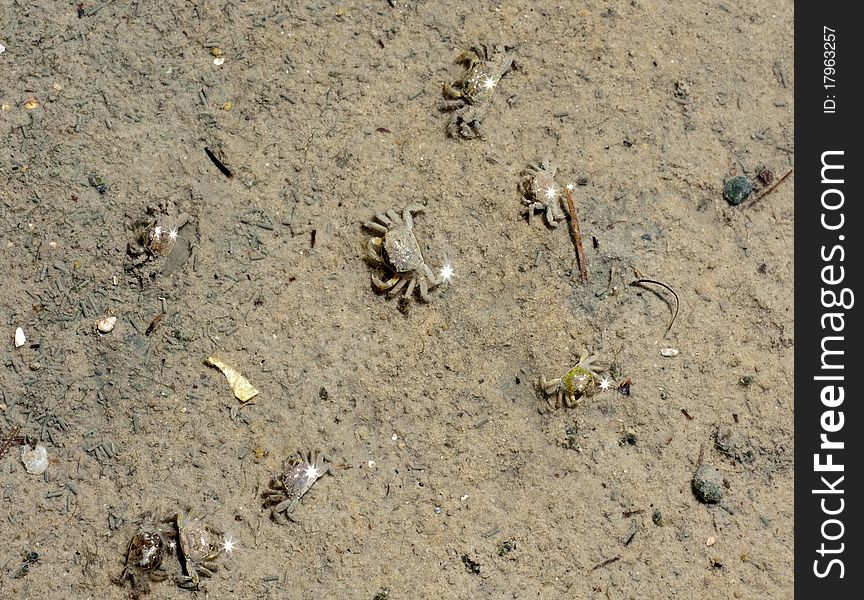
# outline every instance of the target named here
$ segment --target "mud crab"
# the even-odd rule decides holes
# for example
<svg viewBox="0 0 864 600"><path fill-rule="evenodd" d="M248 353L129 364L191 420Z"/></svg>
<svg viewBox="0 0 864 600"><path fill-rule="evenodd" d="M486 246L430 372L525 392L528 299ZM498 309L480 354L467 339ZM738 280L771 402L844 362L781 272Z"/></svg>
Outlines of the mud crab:
<svg viewBox="0 0 864 600"><path fill-rule="evenodd" d="M596 381L598 377L594 363L598 355L589 355L587 351L581 351L579 362L561 377L546 381L545 376L541 376L540 386L546 395L555 398L554 408L559 408L563 403L565 407L570 408L574 407L582 397L592 396L596 389Z"/></svg>
<svg viewBox="0 0 864 600"><path fill-rule="evenodd" d="M185 589L198 590L200 582L200 576L211 577L219 567L215 562L222 552L223 547L218 538L222 536L222 532L205 524L201 521L186 517L182 512L178 512L173 519L176 527L179 552L184 574L176 579L177 585Z"/></svg>
<svg viewBox="0 0 864 600"><path fill-rule="evenodd" d="M556 167L547 156L540 164L529 165L521 174L519 189L523 196L523 203L527 208L526 213L529 224L531 224L535 212L545 212L545 218L548 225L553 228L558 226L558 221L564 220L565 216L560 203L560 191L555 182Z"/></svg>
<svg viewBox="0 0 864 600"><path fill-rule="evenodd" d="M447 127L447 132L450 137L460 136L467 139L481 137L480 125L491 104L495 88L502 77L514 66L514 55L511 48L501 45L497 45L491 48L480 44L473 44L468 51L463 51L457 58L455 62L464 66L466 70L462 77L451 85L446 83L443 87L444 98L439 101L438 108L443 111L449 111L453 113Z"/></svg>
<svg viewBox="0 0 864 600"><path fill-rule="evenodd" d="M364 226L384 236L374 237L368 241L367 250L369 258L375 263L383 265L394 274L385 282L372 273L371 279L373 286L380 291L387 291L388 296L393 297L408 283L404 298L410 298L415 288L419 288L421 298L426 302L430 301L429 291L442 283L445 278L436 276L424 260L418 243L414 235L412 213L422 212L425 208L420 205L408 205L403 209L401 217L394 209L388 209L385 214L376 215L378 222L366 222Z"/></svg>
<svg viewBox="0 0 864 600"><path fill-rule="evenodd" d="M166 545L160 532L140 529L131 539L127 547L125 565L119 579L115 581L119 584L126 580L130 581L134 596L149 593L149 581L162 581L167 578L167 573L161 568L166 549Z"/></svg>
<svg viewBox="0 0 864 600"><path fill-rule="evenodd" d="M327 473L329 469L322 454L317 451L309 451L305 457L301 452L285 461L282 473L272 477L269 489L262 492L265 506L270 506L272 519L280 524L286 524L291 514L296 508L302 496L306 494L315 482Z"/></svg>
<svg viewBox="0 0 864 600"><path fill-rule="evenodd" d="M172 253L178 239L178 227L169 228L157 222L154 218L147 217L138 220L132 225L135 229L135 239L127 244L127 254L133 259L139 259L145 261L150 258L161 256L166 257Z"/></svg>

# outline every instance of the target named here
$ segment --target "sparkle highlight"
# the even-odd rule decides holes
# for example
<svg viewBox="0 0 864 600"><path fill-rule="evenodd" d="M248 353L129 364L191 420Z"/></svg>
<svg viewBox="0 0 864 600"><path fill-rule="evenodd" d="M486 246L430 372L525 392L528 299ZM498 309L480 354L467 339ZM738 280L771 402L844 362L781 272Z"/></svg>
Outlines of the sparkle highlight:
<svg viewBox="0 0 864 600"><path fill-rule="evenodd" d="M443 283L449 283L452 279L455 273L455 270L451 263L448 262L442 266L439 276Z"/></svg>
<svg viewBox="0 0 864 600"><path fill-rule="evenodd" d="M303 475L308 479L317 479L319 475L319 471L312 465L308 465Z"/></svg>
<svg viewBox="0 0 864 600"><path fill-rule="evenodd" d="M236 543L232 537L229 535L223 538L221 550L225 553L227 557L231 557L236 547Z"/></svg>

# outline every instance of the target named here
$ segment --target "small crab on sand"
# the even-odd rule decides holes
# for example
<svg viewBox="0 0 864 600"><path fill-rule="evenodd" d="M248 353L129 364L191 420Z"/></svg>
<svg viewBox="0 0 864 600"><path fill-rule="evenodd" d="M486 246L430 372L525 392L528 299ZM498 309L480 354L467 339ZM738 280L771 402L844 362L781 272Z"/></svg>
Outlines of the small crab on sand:
<svg viewBox="0 0 864 600"><path fill-rule="evenodd" d="M371 279L373 286L380 291L387 291L387 295L391 297L397 294L408 283L404 298L410 298L415 288L419 288L421 298L426 302L430 301L429 291L443 283L444 279L435 275L423 258L420 247L414 235L412 213L422 212L425 208L420 205L409 205L404 208L401 217L394 209L388 209L385 214L376 215L378 222L366 222L364 226L384 236L369 238L367 249L369 259L375 263L385 266L393 275L384 282L373 273Z"/></svg>
<svg viewBox="0 0 864 600"><path fill-rule="evenodd" d="M221 555L223 547L220 541L222 532L198 520L188 517L179 511L172 519L176 525L179 554L183 567L184 575L177 578L176 582L178 586L186 589L199 590L200 576L211 577L218 568L215 561Z"/></svg>
<svg viewBox="0 0 864 600"><path fill-rule="evenodd" d="M596 389L596 381L598 377L594 363L598 355L589 355L587 351L581 351L579 362L561 377L546 381L545 376L541 376L540 386L549 399L550 404L555 408L559 408L562 404L568 408L574 407L582 397L592 396ZM551 398L555 398L554 405Z"/></svg>
<svg viewBox="0 0 864 600"><path fill-rule="evenodd" d="M551 227L557 227L560 221L566 219L560 203L561 199L560 190L556 185L554 178L557 168L548 156L539 164L529 165L521 174L519 189L523 196L523 204L527 207L526 211L528 222L532 223L535 212L544 212L547 224Z"/></svg>
<svg viewBox="0 0 864 600"><path fill-rule="evenodd" d="M462 77L451 85L445 83L443 89L444 98L438 102L438 110L454 112L447 126L447 132L450 137L459 137L469 139L481 137L480 125L491 104L495 88L502 77L513 67L514 59L513 49L500 44L490 48L481 44L475 44L458 56L455 62L464 66L466 70Z"/></svg>
<svg viewBox="0 0 864 600"><path fill-rule="evenodd" d="M142 528L133 535L127 547L125 565L119 578L115 580L118 584L128 580L131 584L133 597L148 593L150 581L162 581L167 578L167 574L162 567L162 562L166 552L166 544L160 531L153 531L148 528Z"/></svg>
<svg viewBox="0 0 864 600"><path fill-rule="evenodd" d="M329 469L322 454L317 451L309 451L305 457L301 451L285 461L282 472L271 478L269 489L262 492L265 506L271 507L271 515L274 521L280 524L286 524L292 512L296 509L302 496L306 494L316 481L327 473Z"/></svg>

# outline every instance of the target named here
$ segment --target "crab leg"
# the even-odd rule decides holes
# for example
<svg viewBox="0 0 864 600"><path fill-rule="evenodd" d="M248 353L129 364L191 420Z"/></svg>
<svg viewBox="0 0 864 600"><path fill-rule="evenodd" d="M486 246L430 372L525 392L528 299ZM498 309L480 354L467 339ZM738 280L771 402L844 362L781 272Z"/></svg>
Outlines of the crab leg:
<svg viewBox="0 0 864 600"><path fill-rule="evenodd" d="M391 208L386 211L386 214L395 225L402 225L402 220L396 211Z"/></svg>
<svg viewBox="0 0 864 600"><path fill-rule="evenodd" d="M433 289L442 283L443 283L443 276L436 277L431 269L428 265L425 264L423 265L426 277L431 285L429 289ZM422 285L421 288L422 291Z"/></svg>
<svg viewBox="0 0 864 600"><path fill-rule="evenodd" d="M405 224L409 229L413 229L413 224L412 213L417 213L425 211L425 207L419 204L413 204L406 206L403 210L403 217Z"/></svg>
<svg viewBox="0 0 864 600"><path fill-rule="evenodd" d="M393 286L388 293L388 297L392 297L399 293L399 292L404 286L407 280L407 279L403 277Z"/></svg>
<svg viewBox="0 0 864 600"><path fill-rule="evenodd" d="M365 222L364 225L367 228L373 230L378 233L386 234L388 230L385 226L377 223L371 222Z"/></svg>
<svg viewBox="0 0 864 600"><path fill-rule="evenodd" d="M548 223L550 227L557 227L558 223L556 221L556 214L554 208L554 204L550 203L546 208L545 216Z"/></svg>
<svg viewBox="0 0 864 600"><path fill-rule="evenodd" d="M419 284L421 298L426 302L430 302L432 298L428 295L429 289L426 277L421 277Z"/></svg>
<svg viewBox="0 0 864 600"><path fill-rule="evenodd" d="M413 293L415 287L417 282L417 277L415 276L411 278L411 279L406 290L405 297L406 298L410 298Z"/></svg>
<svg viewBox="0 0 864 600"><path fill-rule="evenodd" d="M528 221L530 225L533 221L534 213L539 211L543 211L546 207L542 202L534 202L529 205L528 216ZM556 223L551 226L556 226Z"/></svg>
<svg viewBox="0 0 864 600"><path fill-rule="evenodd" d="M449 99L440 99L437 104L440 111L454 111L464 106L464 102L458 99L458 95L457 97ZM447 92L445 89L445 95Z"/></svg>

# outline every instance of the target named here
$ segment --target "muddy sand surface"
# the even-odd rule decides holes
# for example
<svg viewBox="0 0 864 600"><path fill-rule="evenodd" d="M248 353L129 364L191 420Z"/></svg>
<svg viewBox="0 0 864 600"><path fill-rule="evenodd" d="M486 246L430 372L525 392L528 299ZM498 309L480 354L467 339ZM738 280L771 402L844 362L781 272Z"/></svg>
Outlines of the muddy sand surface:
<svg viewBox="0 0 864 600"><path fill-rule="evenodd" d="M124 598L149 588L149 598L707 598L789 599L792 592L792 229L792 177L734 207L723 198L724 181L739 175L755 181L762 166L782 177L793 166L792 2L784 2L290 2L0 1L0 267L3 334L0 375L0 596L7 599ZM196 593L178 588L180 557L167 551L159 574L121 578L128 542L139 528L161 529L166 543L176 540L174 525L159 520L189 511L236 544ZM388 298L369 282L392 274L366 257L375 214L419 203L412 229L434 278L449 263L455 276L429 292L432 300ZM443 87L466 73L456 58L475 43L513 47L514 66L496 82L478 140L447 137L450 113L439 110ZM589 274L582 284L569 223L550 228L539 211L529 225L519 188L523 170L549 156L557 167L557 196L571 182ZM274 522L261 496L287 457L314 448L323 452L330 470L302 498L285 525ZM583 349L598 355L596 369L612 386L556 408L537 382L560 377L579 361ZM204 362L215 354L261 391L248 405L238 402L221 372ZM719 470L713 505L696 498L691 478L703 462ZM45 446L50 464L42 475L27 474L20 456L26 439ZM671 292L656 284L630 285L638 277L661 281L678 293L680 310ZM116 315L112 332L97 334L95 321ZM17 326L27 335L21 348L12 343Z"/></svg>

